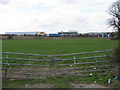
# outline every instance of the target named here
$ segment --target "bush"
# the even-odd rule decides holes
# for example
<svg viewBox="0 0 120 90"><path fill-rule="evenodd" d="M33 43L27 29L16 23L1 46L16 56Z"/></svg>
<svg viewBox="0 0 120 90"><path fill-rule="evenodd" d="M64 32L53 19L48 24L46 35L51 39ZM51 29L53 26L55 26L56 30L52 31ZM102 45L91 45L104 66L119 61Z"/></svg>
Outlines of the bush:
<svg viewBox="0 0 120 90"><path fill-rule="evenodd" d="M120 47L116 48L115 50L114 57L115 55L114 60L114 61L118 63L119 65L120 61Z"/></svg>
<svg viewBox="0 0 120 90"><path fill-rule="evenodd" d="M8 35L8 40L12 39L13 37L14 36Z"/></svg>
<svg viewBox="0 0 120 90"><path fill-rule="evenodd" d="M117 80L120 80L120 72L119 74L120 66L120 46L117 46L119 47L115 49L115 51L113 61L117 63L118 67L117 69L118 71L118 75L119 79Z"/></svg>

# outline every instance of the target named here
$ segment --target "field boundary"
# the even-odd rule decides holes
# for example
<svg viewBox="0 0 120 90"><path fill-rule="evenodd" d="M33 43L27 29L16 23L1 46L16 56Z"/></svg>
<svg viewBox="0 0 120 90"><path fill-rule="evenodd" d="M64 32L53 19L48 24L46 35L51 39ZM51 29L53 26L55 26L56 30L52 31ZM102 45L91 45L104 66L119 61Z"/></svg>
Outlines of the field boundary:
<svg viewBox="0 0 120 90"><path fill-rule="evenodd" d="M6 55L6 57L0 57L3 61L0 64L2 64L3 67L1 68L2 70L2 74L1 72L3 78L7 78L22 79L36 79L50 77L62 75L80 75L81 77L86 76L106 75L108 75L110 70L110 67L114 66L113 62L112 64L112 59L113 55L112 55L114 51L113 49L110 50L105 50L89 52L78 53L70 54L52 55L31 54L22 53L4 52L0 52L0 53L4 55L2 56ZM23 57L22 55L30 57L28 58L17 58L13 56L18 55L21 55L19 56ZM20 62L24 61L27 63L22 63ZM33 57L34 57L34 59L30 58ZM85 56L86 54L89 56ZM39 59L40 57L42 59ZM83 56L81 56L82 54ZM39 58L37 58L38 56ZM71 58L72 57L74 58Z"/></svg>

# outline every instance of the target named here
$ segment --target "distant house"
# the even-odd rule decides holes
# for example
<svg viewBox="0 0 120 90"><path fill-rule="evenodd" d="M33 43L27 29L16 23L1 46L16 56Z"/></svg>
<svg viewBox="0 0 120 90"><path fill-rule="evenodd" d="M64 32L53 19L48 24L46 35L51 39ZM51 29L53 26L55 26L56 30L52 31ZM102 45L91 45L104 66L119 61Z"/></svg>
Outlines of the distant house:
<svg viewBox="0 0 120 90"><path fill-rule="evenodd" d="M60 34L62 36L69 36L67 37L72 36L78 36L78 32L58 32L58 34Z"/></svg>

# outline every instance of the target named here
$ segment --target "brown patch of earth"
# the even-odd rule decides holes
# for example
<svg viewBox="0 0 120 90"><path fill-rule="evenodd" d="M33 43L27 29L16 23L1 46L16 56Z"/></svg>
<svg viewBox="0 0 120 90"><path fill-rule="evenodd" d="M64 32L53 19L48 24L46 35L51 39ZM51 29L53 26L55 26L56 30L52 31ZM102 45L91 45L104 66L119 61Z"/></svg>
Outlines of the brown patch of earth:
<svg viewBox="0 0 120 90"><path fill-rule="evenodd" d="M74 87L72 88L110 88L103 85L95 83L87 84L77 84L72 82L72 83L69 84L72 86ZM28 84L20 86L17 88L54 88L55 86L51 84Z"/></svg>
<svg viewBox="0 0 120 90"><path fill-rule="evenodd" d="M19 88L54 88L54 85L48 84L27 84L25 85L17 87Z"/></svg>
<svg viewBox="0 0 120 90"><path fill-rule="evenodd" d="M103 85L94 83L90 84L80 84L70 83L71 86L73 86L73 88L109 88Z"/></svg>

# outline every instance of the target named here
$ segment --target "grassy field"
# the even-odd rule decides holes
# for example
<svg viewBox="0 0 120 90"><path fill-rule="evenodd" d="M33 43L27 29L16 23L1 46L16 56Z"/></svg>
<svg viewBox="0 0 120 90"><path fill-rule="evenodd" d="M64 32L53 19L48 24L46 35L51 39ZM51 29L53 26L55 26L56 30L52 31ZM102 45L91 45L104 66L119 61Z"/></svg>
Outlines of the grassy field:
<svg viewBox="0 0 120 90"><path fill-rule="evenodd" d="M24 53L28 53L43 54L43 55L46 54L51 54L49 55L56 54L64 54L77 53L84 52L95 51L99 50L112 49L116 47L117 47L117 43L118 42L109 40L97 38L83 38L81 39L51 39L35 40L3 40L2 43L2 51L5 52L15 52Z"/></svg>
<svg viewBox="0 0 120 90"><path fill-rule="evenodd" d="M27 53L39 54L46 55L65 54L76 53L85 52L96 51L108 49L113 49L117 47L117 41L113 41L105 39L99 38L76 38L72 39L51 39L33 40L3 40L2 43L2 51L5 52L10 52ZM110 78L112 79L115 77L107 76L95 76L87 77L83 78L78 75L76 76L63 76L53 77L45 79L31 80L10 80L6 82L3 82L3 87L5 87L9 88L9 87L13 88L18 87L22 85L39 83L46 84L52 84L56 85L53 87L58 88L72 88L72 85L71 87L70 82L81 83L94 83L96 81L98 83L107 84L107 80ZM85 66L84 64L83 67ZM73 61L72 62L73 64Z"/></svg>

